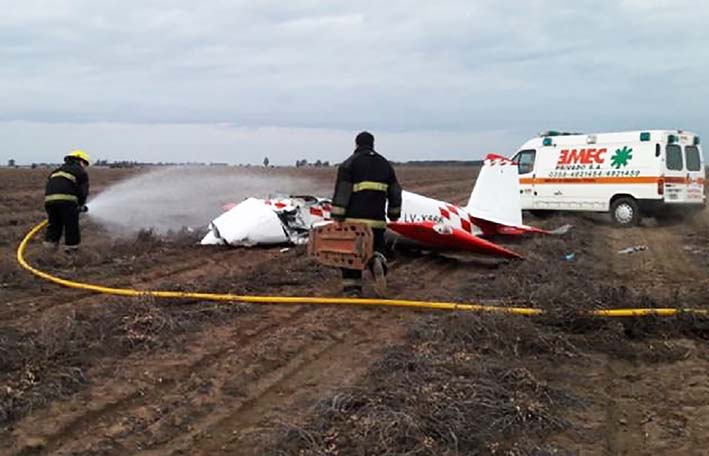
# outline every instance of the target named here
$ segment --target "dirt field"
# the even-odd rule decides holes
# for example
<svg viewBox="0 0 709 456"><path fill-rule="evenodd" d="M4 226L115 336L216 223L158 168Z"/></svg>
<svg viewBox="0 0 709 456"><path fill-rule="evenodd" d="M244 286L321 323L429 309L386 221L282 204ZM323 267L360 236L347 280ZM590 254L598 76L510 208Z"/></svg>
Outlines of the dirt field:
<svg viewBox="0 0 709 456"><path fill-rule="evenodd" d="M709 307L709 211L688 222L659 225L651 219L636 229L615 229L602 216L558 215L542 219L527 217L528 224L550 228L569 222L575 226L568 235L499 241L527 256L525 261L484 261L473 256L397 250L393 256L390 297L522 305L547 309L550 316L534 318L350 307L272 306L116 298L63 288L38 280L15 266L14 249L25 232L43 218L42 189L47 170L0 170L0 454L81 455L107 454L450 455L467 454L706 455L709 444L709 322L695 318L604 320L574 317L574 312L601 307ZM260 294L337 296L339 288L338 272L313 264L300 248L227 249L195 246L195 237L179 233L162 239L144 231L131 238L114 240L88 217L85 223L82 255L73 263L60 255L47 259L37 241L30 246L29 261L61 276L107 285ZM457 203L468 200L475 169L461 168L403 168L398 171L404 188ZM139 171L90 169L94 193ZM333 180L334 170L271 170L254 171L302 175L324 183ZM641 244L648 250L619 256L618 249Z"/></svg>

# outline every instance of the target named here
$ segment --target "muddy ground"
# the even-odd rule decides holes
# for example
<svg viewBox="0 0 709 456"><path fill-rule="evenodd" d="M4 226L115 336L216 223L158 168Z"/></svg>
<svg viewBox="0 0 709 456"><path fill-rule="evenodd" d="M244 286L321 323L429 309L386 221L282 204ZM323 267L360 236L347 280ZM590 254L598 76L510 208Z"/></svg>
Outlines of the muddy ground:
<svg viewBox="0 0 709 456"><path fill-rule="evenodd" d="M595 308L642 307L709 307L709 213L705 211L689 222L659 224L647 219L641 227L623 230L612 227L603 216L569 215L525 219L529 224L549 228L571 222L574 230L561 237L533 237L499 242L526 255L525 261L490 261L467 255L400 250L393 253L389 296L547 308L549 316L536 318L353 307L278 306L119 298L62 288L39 280L17 268L13 251L24 233L43 217L41 198L46 170L0 170L0 180L0 454L241 454L326 455L589 454L705 454L709 445L709 323L696 318L601 320L577 317L577 312ZM231 249L195 246L195 237L180 232L163 239L145 231L116 240L86 218L84 250L77 260L46 256L37 241L31 244L28 257L33 264L64 277L117 286L285 295L338 295L338 272L313 264L300 248ZM463 168L399 168L404 188L458 203L466 202L476 170ZM90 169L95 192L140 170ZM304 176L323 183L333 180L334 170L271 169L250 172ZM646 251L620 256L616 251L632 245L647 245Z"/></svg>

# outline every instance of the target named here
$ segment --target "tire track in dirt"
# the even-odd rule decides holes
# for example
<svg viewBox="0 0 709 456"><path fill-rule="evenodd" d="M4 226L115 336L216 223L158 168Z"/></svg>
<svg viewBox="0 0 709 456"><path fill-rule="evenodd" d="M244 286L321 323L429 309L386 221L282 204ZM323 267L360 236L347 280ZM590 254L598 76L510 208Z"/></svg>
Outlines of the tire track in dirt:
<svg viewBox="0 0 709 456"><path fill-rule="evenodd" d="M604 383L604 392L607 399L604 427L610 432L605 433L606 438L605 447L607 454L627 454L634 449L642 448L644 442L642 436L642 405L638 401L624 399L629 387L633 388L623 378L628 366L625 362L614 360L609 356L605 356Z"/></svg>
<svg viewBox="0 0 709 456"><path fill-rule="evenodd" d="M169 448L167 454L179 454L188 450L194 454L212 455L221 452L232 454L237 451L241 454L261 454L262 446L258 434L264 430L263 425L268 423L269 416L278 413L289 417L290 425L303 418L303 411L317 399L325 397L335 389L350 386L367 371L373 355L377 353L382 344L392 343L404 335L403 328L393 332L391 327L372 325L370 319L366 319L366 333L361 323L359 335L353 329L339 334L331 340L308 348L304 355L288 363L281 372L268 376L254 388L253 394L237 408L208 427L208 436L196 442L188 440L184 444ZM164 454L163 448L146 454ZM347 359L347 366L332 361ZM284 395L288 396L288 405L282 403Z"/></svg>
<svg viewBox="0 0 709 456"><path fill-rule="evenodd" d="M601 236L608 241L608 263L619 285L627 286L637 292L656 298L661 302L680 307L686 304L674 301L676 289L684 284L700 281L706 276L700 268L693 264L681 247L682 238L675 227L637 227L626 229L617 229L609 227L600 227ZM647 447L647 454L657 454L648 443L652 436L647 430L652 419L650 410L656 397L657 382L664 383L672 371L680 369L679 364L685 364L691 369L698 367L695 360L676 362L654 369L671 372L658 376L655 371L628 361L615 359L606 354L602 382L605 395L607 399L604 424L605 448L607 454L630 454ZM635 245L647 246L647 250L629 254L617 254L619 250ZM696 347L695 342L680 340L680 343ZM700 446L696 446L692 451L699 451ZM684 454L686 448L676 454Z"/></svg>
<svg viewBox="0 0 709 456"><path fill-rule="evenodd" d="M618 360L609 360L606 366L605 382L606 408L606 419L600 432L606 440L605 454L658 454L669 455L704 454L709 444L709 436L706 431L709 420L709 387L706 383L707 360L696 357L696 353L707 350L706 342L683 339L678 339L668 343L687 350L686 356L673 362L654 364L634 363Z"/></svg>
<svg viewBox="0 0 709 456"><path fill-rule="evenodd" d="M666 244L656 243L648 247L649 238L647 228L637 227L622 229L604 226L599 228L600 235L608 240L606 256L619 285L627 285L636 290L645 288L648 293L657 288L658 268L657 261L662 252L669 247L669 240L663 235L658 237ZM628 385L622 379L623 371L627 369L626 362L614 360L612 356L604 355L603 388L607 401L605 407L605 448L608 454L627 454L628 450L642 447L639 404L637 402L620 400L619 396ZM633 254L617 254L619 250L635 245L646 245L649 249ZM659 236L655 233L652 237Z"/></svg>
<svg viewBox="0 0 709 456"><path fill-rule="evenodd" d="M14 427L17 440L29 443L23 447L21 443L15 451L17 455L63 453L66 445L70 447L79 443L90 447L94 439L107 436L96 431L121 429L117 425L122 419L132 416L133 412L147 405L160 403L164 395L177 387L195 372L207 371L237 349L244 350L268 337L271 331L283 325L296 324L315 309L303 306L281 309L276 312L253 314L239 321L229 323L224 326L206 328L196 339L189 342L193 351L185 356L174 352L154 355L157 359L141 359L140 353L135 364L129 362L113 368L122 372L137 374L139 378L149 371L152 382L139 380L136 385L127 386L124 379L93 387L90 391L78 395L74 398L54 406L52 410L22 421ZM96 378L110 379L112 375L95 375ZM33 435L38 428L42 430L43 436ZM278 318L269 319L274 313ZM165 366L166 372L159 372ZM130 378L126 373L120 376ZM250 327L245 332L243 326ZM83 411L88 403L88 411Z"/></svg>

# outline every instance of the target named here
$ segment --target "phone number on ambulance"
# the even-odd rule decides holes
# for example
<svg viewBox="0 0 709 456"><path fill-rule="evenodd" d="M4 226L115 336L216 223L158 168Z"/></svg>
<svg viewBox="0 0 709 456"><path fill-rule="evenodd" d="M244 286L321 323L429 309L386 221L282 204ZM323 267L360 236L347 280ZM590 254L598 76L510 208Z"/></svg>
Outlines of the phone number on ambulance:
<svg viewBox="0 0 709 456"><path fill-rule="evenodd" d="M549 178L567 178L590 177L634 177L640 175L640 170L589 170L587 171L553 171L549 173Z"/></svg>

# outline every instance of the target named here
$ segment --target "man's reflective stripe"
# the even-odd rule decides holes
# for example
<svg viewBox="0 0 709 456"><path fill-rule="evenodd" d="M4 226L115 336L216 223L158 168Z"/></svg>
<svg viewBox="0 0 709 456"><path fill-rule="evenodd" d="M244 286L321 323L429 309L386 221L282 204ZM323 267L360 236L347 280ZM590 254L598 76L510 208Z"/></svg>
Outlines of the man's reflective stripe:
<svg viewBox="0 0 709 456"><path fill-rule="evenodd" d="M73 175L69 173L61 171L59 171L50 175L50 178L61 177L68 179L75 183L76 183L76 177Z"/></svg>
<svg viewBox="0 0 709 456"><path fill-rule="evenodd" d="M380 220L371 219L353 218L346 218L345 220L346 222L361 223L366 225L372 228L386 228L387 226L386 221Z"/></svg>
<svg viewBox="0 0 709 456"><path fill-rule="evenodd" d="M332 206L330 212L334 215L344 215L346 211L346 209L342 207L338 206Z"/></svg>
<svg viewBox="0 0 709 456"><path fill-rule="evenodd" d="M396 216L400 216L401 212L401 207L389 207L387 211L389 215Z"/></svg>
<svg viewBox="0 0 709 456"><path fill-rule="evenodd" d="M363 181L353 185L353 192L357 192L366 190L370 190L386 192L388 189L388 184L384 183L377 182L371 181Z"/></svg>
<svg viewBox="0 0 709 456"><path fill-rule="evenodd" d="M64 194L52 194L54 195L49 195L45 196L45 202L62 201L70 201L78 203L78 197L74 195Z"/></svg>
<svg viewBox="0 0 709 456"><path fill-rule="evenodd" d="M360 287L362 284L362 279L358 279L346 278L342 280L342 284L345 286L356 286Z"/></svg>

